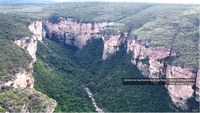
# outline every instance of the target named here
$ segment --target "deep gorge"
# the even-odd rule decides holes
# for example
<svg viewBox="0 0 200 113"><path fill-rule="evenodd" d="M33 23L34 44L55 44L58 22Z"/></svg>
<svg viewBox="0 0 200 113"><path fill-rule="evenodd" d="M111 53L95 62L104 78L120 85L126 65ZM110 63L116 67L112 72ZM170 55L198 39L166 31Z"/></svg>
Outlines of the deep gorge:
<svg viewBox="0 0 200 113"><path fill-rule="evenodd" d="M142 77L139 71L142 71L143 76L149 76L150 78L154 76L161 77L161 75L170 76L165 73L171 71L165 67L166 71L161 73L162 68L164 68L164 64L159 64L156 60L151 58L163 59L163 58L167 58L169 54L176 54L171 52L171 50L164 47L153 47L151 53L151 46L149 54L146 49L145 51L146 46L143 47L143 42L139 42L133 38L135 40L126 39L127 33L123 33L123 35L114 35L109 36L105 35L105 38L101 39L101 32L102 28L106 27L106 22L103 27L98 25L87 23L88 24L81 23L80 25L71 19L64 20L62 17L60 23L54 24L50 24L45 21L43 26L47 37L50 39L55 41L61 44L74 46L80 49L74 53L68 56L68 57L82 68L90 73L91 75L90 79L85 80L89 82L86 84L93 84L91 89L99 89L94 85L99 84L101 87L101 83L94 83L96 78L93 78L93 76L99 73L99 69L93 67L98 67L100 64L100 69L103 68L104 70L104 65L108 65L106 60L111 60L116 58L111 54L119 54L123 56L123 54L127 55L126 51L133 51L133 55L135 56L131 58L128 54L129 58L125 58L127 63L133 67L133 70L138 70L136 73ZM179 100L178 97L174 97L175 90L170 91L169 89L170 93L166 91L166 95L170 94L173 101L178 103L174 104L177 106L182 109L176 108L176 110L186 109L184 110L194 109L198 109L193 106L192 108L189 104L187 104L189 97L185 97L184 96L185 100ZM146 56L150 58L150 63L148 60L151 66L156 66L151 68L157 69L153 73L150 67L148 70L147 65L141 62ZM104 75L99 74L97 80L102 80L110 78L111 81L114 75L110 75L111 77ZM137 60L137 67L134 67L133 66L136 58L139 59L139 64ZM173 102L169 101L172 111L175 110L174 107L172 110ZM176 75L180 72L176 72L176 68L180 67L171 67L175 69L174 75ZM100 38L104 43L96 41L96 45L91 43L95 43L95 40L100 40ZM105 71L101 72L100 73L105 74L111 73ZM141 58L136 55L140 54L144 55ZM180 86L183 88L189 88L191 87ZM85 39L79 40L79 36ZM95 49L99 48L99 54ZM99 97L103 101L101 97L97 96L97 102ZM150 73L144 73L145 71L148 72L149 69ZM138 75L134 72L134 77ZM195 77L193 74L191 71L191 76ZM193 95L193 91L188 95ZM129 78L132 77L130 72ZM122 73L121 77L125 77ZM126 41L129 44L125 45ZM111 69L116 68L115 67L109 68ZM96 91L97 95L100 93ZM122 109L123 112L126 108ZM99 24L103 26L103 23ZM155 54L158 57L154 57ZM177 88L181 88L178 85ZM175 87L169 87L170 89ZM102 60L102 55L103 57L104 60ZM132 61L133 64L129 62ZM157 67L159 65L162 67ZM186 69L187 72L190 71ZM117 80L119 83L121 81ZM116 62L114 61L109 63ZM85 55L85 53L89 53ZM140 69L136 69L138 67ZM106 91L109 89L105 89ZM112 110L112 106L110 109ZM136 46L129 46L134 45ZM95 27L93 27L96 26L96 30ZM150 54L150 56L147 55ZM167 66L170 67L170 65ZM126 69L125 74L127 70ZM128 67L123 67L126 68ZM184 68L183 71L184 73ZM185 75L181 76L182 77ZM139 95L141 94L136 94ZM193 98L195 97L190 97Z"/></svg>
<svg viewBox="0 0 200 113"><path fill-rule="evenodd" d="M200 11L198 5L169 5L142 3L95 3L79 3L45 4L41 5L29 4L18 5L14 4L0 5L0 41L0 112L44 112L48 113L55 112L93 112L97 111L114 112L184 112L199 111L200 80L199 61L199 20L198 16ZM163 78L169 80L172 78L191 78L195 80L195 83L188 85L122 85L122 78L130 78Z"/></svg>

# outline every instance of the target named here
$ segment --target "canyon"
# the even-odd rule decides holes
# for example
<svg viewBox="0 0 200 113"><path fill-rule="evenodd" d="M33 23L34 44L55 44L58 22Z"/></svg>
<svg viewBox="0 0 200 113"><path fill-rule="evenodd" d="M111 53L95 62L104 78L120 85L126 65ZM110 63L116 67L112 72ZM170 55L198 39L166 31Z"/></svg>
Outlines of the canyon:
<svg viewBox="0 0 200 113"><path fill-rule="evenodd" d="M199 112L200 82L199 59L199 15L200 9L197 4L163 4L120 2L113 3L111 2L79 2L32 4L22 3L8 3L4 0L0 6L0 69L0 112L44 112L48 113L57 112L155 112ZM128 85L122 84L124 78L146 78L152 80L166 80L165 85L158 85L157 83L149 85ZM174 80L194 80L192 84L176 85L170 84Z"/></svg>
<svg viewBox="0 0 200 113"><path fill-rule="evenodd" d="M120 50L121 46L125 46L127 50L127 54L132 54L132 59L131 61L133 65L136 65L141 72L145 77L152 78L192 78L196 79L196 83L189 85L167 85L165 86L167 89L172 101L173 101L176 106L184 110L188 109L187 103L188 99L195 97L199 103L199 74L198 67L188 66L181 67L172 65L168 63L168 59L178 57L178 54L171 49L173 48L168 48L164 46L149 46L148 41L142 40L138 40L136 35L129 35L125 32L121 34L120 32L116 35L117 34L111 35L103 35L102 31L104 30L113 24L113 22L91 23L78 22L70 18L64 18L60 17L58 23L52 23L46 20L43 23L44 30L46 34L46 37L59 43L76 47L80 49L84 47L87 43L93 39L99 38L103 40L104 45L102 59L105 60L110 56ZM195 89L193 88L195 85Z"/></svg>
<svg viewBox="0 0 200 113"><path fill-rule="evenodd" d="M33 33L31 37L24 37L18 40L15 40L14 43L19 46L23 49L27 51L32 58L32 60L29 65L28 69L22 69L14 75L14 77L2 83L0 87L13 87L17 89L25 89L27 88L34 89L33 65L36 61L36 54L38 41L42 42L42 38L46 37L60 44L69 45L78 49L81 49L91 41L94 39L101 39L103 42L103 49L102 60L106 60L112 55L116 53L120 50L122 46L126 48L126 53L132 56L131 62L134 66L135 64L141 72L143 76L150 78L194 78L196 81L196 83L189 85L167 85L165 86L172 100L176 106L184 110L188 109L187 102L189 98L195 98L199 103L200 89L200 85L199 81L200 77L200 72L197 67L187 66L182 67L173 65L167 62L169 58L175 58L179 55L170 48L163 46L149 46L148 41L142 40L138 40L136 35L129 34L129 33L120 31L116 34L106 35L102 33L106 29L114 24L114 22L104 22L94 23L78 22L72 18L68 18L58 17L59 22L53 23L47 20L37 21L32 22L29 26L29 30ZM53 112L57 104L55 100L51 99L47 107L42 111L47 112ZM98 108L91 92L86 87L86 90L89 96L93 100L93 104L98 111L102 111L102 109ZM25 104L21 112L29 112Z"/></svg>

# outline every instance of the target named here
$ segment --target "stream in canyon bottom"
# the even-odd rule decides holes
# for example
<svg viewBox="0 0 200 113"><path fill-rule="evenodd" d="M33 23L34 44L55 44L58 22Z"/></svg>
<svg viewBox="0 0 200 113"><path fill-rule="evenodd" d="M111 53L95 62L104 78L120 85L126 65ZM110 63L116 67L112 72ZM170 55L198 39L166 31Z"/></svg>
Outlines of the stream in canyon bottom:
<svg viewBox="0 0 200 113"><path fill-rule="evenodd" d="M96 111L100 113L104 113L104 110L98 107L96 102L94 98L92 93L88 87L85 87L85 91L86 91L89 97L90 98L91 98L93 106L95 107Z"/></svg>

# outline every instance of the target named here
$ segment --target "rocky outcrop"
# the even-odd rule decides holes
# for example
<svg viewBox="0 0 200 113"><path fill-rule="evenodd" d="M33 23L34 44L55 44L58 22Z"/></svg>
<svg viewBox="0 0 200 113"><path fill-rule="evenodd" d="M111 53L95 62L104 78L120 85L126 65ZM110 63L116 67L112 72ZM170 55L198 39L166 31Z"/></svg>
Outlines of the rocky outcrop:
<svg viewBox="0 0 200 113"><path fill-rule="evenodd" d="M171 50L165 47L149 47L148 42L146 41L141 41L136 39L138 38L134 37L131 37L127 42L127 52L131 51L133 52L133 56L131 61L135 66L136 64L141 71L142 71L143 75L148 77L153 78L164 77L165 73L164 67L165 61L166 58L175 56L176 54L174 53L172 54Z"/></svg>
<svg viewBox="0 0 200 113"><path fill-rule="evenodd" d="M105 59L110 55L115 53L119 50L119 46L121 46L121 44L125 42L125 38L127 37L127 33L125 33L122 37L121 34L117 35L110 35L112 36L103 35L102 32L104 29L113 24L113 22L108 22L94 23L90 23L78 22L70 18L64 18L60 17L58 23L52 23L48 21L47 20L43 22L43 26L46 34L46 37L57 42L66 44L74 46L80 49L85 46L88 42L89 41L95 38L102 38L102 39L104 43L103 59Z"/></svg>
<svg viewBox="0 0 200 113"><path fill-rule="evenodd" d="M28 87L33 88L34 84L34 79L32 75L32 71L21 70L21 71L17 73L13 76L15 76L15 79L11 80L7 81L9 82L4 83L4 85L5 87L10 86L14 87L15 88L24 88Z"/></svg>
<svg viewBox="0 0 200 113"><path fill-rule="evenodd" d="M187 103L186 105L188 99L192 97L193 97L194 92L195 92L193 88L192 88L194 84L192 85L168 85L166 86L168 90L168 92L173 102L179 107L183 109L187 109L188 108ZM166 78L194 78L194 80L197 76L195 72L194 74L195 69L194 71L193 68L185 67L185 68L173 66L167 65L166 74Z"/></svg>
<svg viewBox="0 0 200 113"><path fill-rule="evenodd" d="M40 21L36 21L29 25L29 29L33 34L33 35L29 37L25 37L15 41L13 42L22 48L28 51L29 54L32 58L32 60L29 65L28 70L26 69L20 69L20 71L13 76L15 77L11 79L13 80L9 80L5 83L3 84L6 86L11 86L15 88L24 88L28 87L33 88L34 84L34 79L32 75L33 67L33 65L36 60L37 41L42 41L42 22Z"/></svg>
<svg viewBox="0 0 200 113"><path fill-rule="evenodd" d="M36 56L37 46L37 41L42 41L43 33L42 21L36 21L32 23L29 27L29 30L34 34L30 37L26 37L19 39L21 40L16 40L14 43L18 45L22 48L28 51L28 52L31 56L33 60L33 64L36 60Z"/></svg>
<svg viewBox="0 0 200 113"><path fill-rule="evenodd" d="M22 38L19 40L14 41L14 43L21 47L23 49L27 51L32 58L32 60L29 65L28 68L29 69L25 69L21 68L18 73L17 73L3 83L3 85L0 85L2 89L3 88L9 88L5 91L3 91L4 89L1 91L0 95L4 95L5 92L13 93L12 91L17 92L16 96L17 95L19 94L23 97L21 101L25 101L25 103L22 107L21 112L25 113L28 112L33 112L34 109L32 109L33 106L41 109L42 110L36 112L44 112L49 113L53 112L56 105L57 104L55 100L49 98L43 94L34 90L34 79L32 73L33 75L33 64L34 64L36 60L36 56L37 46L38 41L42 41L44 34L42 23L42 21L35 21L29 25L29 29L32 33L32 36ZM19 112L17 111L16 111L15 107L11 108L7 108L7 106L5 106L5 108L12 112ZM33 100L28 100L30 99L35 99ZM12 105L10 106L15 106L16 105ZM19 107L21 107L20 104ZM33 98L28 98L31 97ZM41 103L41 107L40 105Z"/></svg>
<svg viewBox="0 0 200 113"><path fill-rule="evenodd" d="M52 23L48 21L47 20L43 22L43 26L45 31L46 31L46 37L56 41L60 43L69 44L67 45L72 45L80 49L87 44L87 42L94 38L100 38L101 30L105 27L112 25L113 23L106 22L98 23L88 23L78 22L70 18L65 19L65 18L60 17L58 23Z"/></svg>
<svg viewBox="0 0 200 113"><path fill-rule="evenodd" d="M168 58L172 58L177 56L178 55L169 48L163 47L152 47L148 45L148 41L144 41L136 40L138 39L134 36L127 41L127 52L133 51L133 54L131 62L139 68L144 76L151 78L196 78L196 82L198 82L199 76L196 72L196 69L193 67L184 67L184 68L176 66L169 65L167 61ZM174 103L179 107L183 109L187 109L187 100L191 98L195 92L196 91L192 88L195 84L197 88L196 93L196 98L199 94L199 83L194 84L190 85L166 85L166 87L171 98Z"/></svg>
<svg viewBox="0 0 200 113"><path fill-rule="evenodd" d="M184 68L177 66L173 66L169 64L167 60L170 58L173 58L179 56L174 52L173 52L171 48L169 48L162 46L149 46L148 41L137 40L137 37L135 36L132 37L127 39L127 36L122 38L123 37L117 36L112 36L108 38L103 37L104 45L104 49L102 59L106 59L109 55L116 53L120 48L121 44L126 44L127 46L127 53L132 53L132 57L131 62L138 67L142 74L147 77L150 78L191 78L196 79L196 84L184 85L166 85L166 87L171 98L175 105L185 110L188 109L187 103L190 98L194 97L194 94L196 94L196 100L199 101L199 94L200 85L199 81L200 77L200 72L196 73L196 67L187 67L185 66ZM196 86L196 89L193 88L193 86Z"/></svg>
<svg viewBox="0 0 200 113"><path fill-rule="evenodd" d="M125 43L127 36L127 32L126 34L122 36L120 35L103 36L102 37L104 44L104 46L102 58L104 60L111 55L115 53L120 50L120 46Z"/></svg>

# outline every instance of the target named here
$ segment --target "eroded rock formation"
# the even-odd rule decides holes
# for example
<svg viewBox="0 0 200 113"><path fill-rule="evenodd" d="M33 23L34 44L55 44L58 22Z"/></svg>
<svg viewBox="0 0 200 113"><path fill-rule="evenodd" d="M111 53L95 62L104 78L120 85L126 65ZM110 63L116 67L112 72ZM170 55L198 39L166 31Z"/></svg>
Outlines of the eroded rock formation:
<svg viewBox="0 0 200 113"><path fill-rule="evenodd" d="M168 58L172 58L177 56L178 55L169 48L163 47L151 47L149 46L147 41L141 41L136 39L138 38L132 38L127 41L127 52L133 51L132 63L137 66L144 76L151 78L196 78L196 85L195 83L191 85L166 85L166 87L171 98L174 103L179 107L183 109L187 109L188 108L187 104L187 100L194 96L195 91L198 98L199 93L199 74L196 73L196 67L187 67L185 66L184 68L176 66L169 65L167 61ZM194 84L197 88L196 92L193 88ZM199 99L196 100L199 101Z"/></svg>
<svg viewBox="0 0 200 113"><path fill-rule="evenodd" d="M22 48L28 51L28 52L32 58L32 60L30 64L29 65L28 70L22 69L21 70L21 71L15 74L15 79L7 82L8 83L5 83L6 86L10 86L11 85L15 88L24 88L28 87L33 88L34 84L34 79L32 75L33 67L34 62L35 64L36 58L37 42L38 41L42 41L42 22L40 21L35 21L29 26L29 30L34 34L30 37L26 37L19 39L21 40L15 40L17 41L13 42Z"/></svg>
<svg viewBox="0 0 200 113"><path fill-rule="evenodd" d="M192 85L169 85L166 86L168 90L168 92L173 102L179 107L184 108L182 109L186 109L188 108L187 103L186 105L188 99L192 97L195 91L192 87L193 87L193 85L196 85L194 84ZM166 76L166 78L193 78L195 79L197 77L196 72L195 74L193 68L188 68L190 67L185 68L173 66L167 65Z"/></svg>
<svg viewBox="0 0 200 113"><path fill-rule="evenodd" d="M43 25L46 32L46 37L56 41L60 43L62 43L72 45L79 48L80 49L87 44L87 42L93 38L100 38L101 30L105 27L109 26L113 24L111 21L111 23L107 22L97 23L85 23L74 21L73 19L69 18L65 19L60 17L59 20L61 20L57 23L52 23L48 21L44 21L44 23Z"/></svg>
<svg viewBox="0 0 200 113"><path fill-rule="evenodd" d="M43 30L42 23L41 21L37 21L33 22L29 27L29 30L34 34L30 37L26 37L19 39L21 40L16 40L14 43L21 47L21 48L26 49L31 56L33 60L33 64L36 60L36 56L37 46L37 41L42 41L43 34Z"/></svg>
<svg viewBox="0 0 200 113"><path fill-rule="evenodd" d="M25 96L30 96L38 102L39 103L33 103L34 105L34 106L38 104L47 104L47 106L42 106L45 107L42 111L43 112L49 113L54 111L54 107L55 108L57 104L55 100L51 99L37 91L33 89L34 85L34 78L32 74L33 74L33 64L34 64L36 60L36 56L37 46L38 41L42 41L43 36L43 32L42 21L36 21L32 23L29 26L29 30L33 33L32 36L22 38L19 40L14 41L14 43L21 47L21 48L25 50L29 53L32 58L32 60L27 68L29 69L25 69L21 68L19 72L14 75L13 76L13 77L8 80L5 81L3 85L0 85L2 87L12 87L16 89L9 89L11 90L10 92L14 91L15 92L19 92L15 95L23 95L23 98L27 97ZM32 112L30 111L29 111L31 106L25 102L24 106L22 106L21 112L25 113L26 112ZM14 109L6 108L11 111L16 109ZM31 100L27 100L27 101L34 102ZM36 97L34 96L37 95ZM41 105L40 107L42 107ZM26 92L28 93L25 93Z"/></svg>
<svg viewBox="0 0 200 113"><path fill-rule="evenodd" d="M102 58L103 59L105 60L106 58L120 50L120 46L125 43L127 36L127 34L123 36L122 37L119 33L119 35L103 36L102 37L104 44L104 46Z"/></svg>

